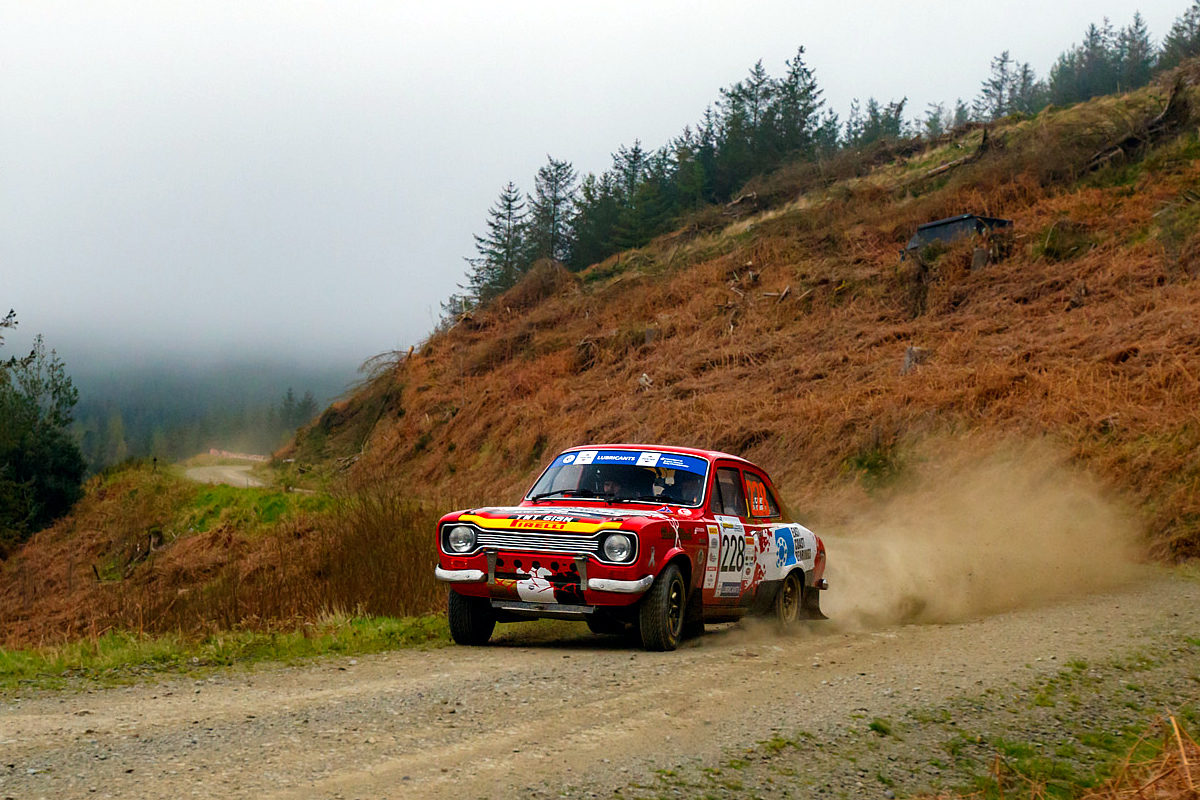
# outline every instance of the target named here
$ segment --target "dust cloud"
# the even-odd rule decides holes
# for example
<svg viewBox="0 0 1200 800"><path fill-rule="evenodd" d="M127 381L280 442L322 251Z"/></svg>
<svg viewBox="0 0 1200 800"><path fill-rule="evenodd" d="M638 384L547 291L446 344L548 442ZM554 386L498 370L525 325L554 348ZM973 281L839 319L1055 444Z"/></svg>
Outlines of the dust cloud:
<svg viewBox="0 0 1200 800"><path fill-rule="evenodd" d="M913 477L887 497L829 530L818 530L827 545L829 589L822 598L823 610L839 629L875 628L902 622L952 622L1116 588L1133 580L1147 568L1137 565L1139 533L1138 520L1095 480L1069 466L1067 459L1044 444L996 447L983 456L961 453L965 446L941 444L936 454L918 457Z"/></svg>

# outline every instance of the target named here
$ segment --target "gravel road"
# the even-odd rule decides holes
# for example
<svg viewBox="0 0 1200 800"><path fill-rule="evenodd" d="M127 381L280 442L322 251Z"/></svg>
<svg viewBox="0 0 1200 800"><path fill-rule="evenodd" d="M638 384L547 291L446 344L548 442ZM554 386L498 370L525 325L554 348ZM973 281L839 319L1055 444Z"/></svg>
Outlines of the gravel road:
<svg viewBox="0 0 1200 800"><path fill-rule="evenodd" d="M226 484L237 487L261 487L266 486L262 481L250 474L255 465L217 465L215 466L196 467L188 468L185 472L185 476L189 479L200 483L215 484Z"/></svg>
<svg viewBox="0 0 1200 800"><path fill-rule="evenodd" d="M502 628L489 647L400 651L371 657L328 659L302 666L226 671L204 680L175 679L136 686L80 692L40 692L0 697L0 798L146 797L303 798L611 796L614 790L655 784L657 770L710 765L774 735L837 731L919 706L941 704L1054 674L1068 662L1101 660L1169 648L1200 634L1200 582L1146 567L1135 582L1124 588L948 624L894 624L848 631L829 621L782 639L768 626L745 624L714 629L673 653L645 653L621 639L591 636L580 625L551 628L559 637Z"/></svg>

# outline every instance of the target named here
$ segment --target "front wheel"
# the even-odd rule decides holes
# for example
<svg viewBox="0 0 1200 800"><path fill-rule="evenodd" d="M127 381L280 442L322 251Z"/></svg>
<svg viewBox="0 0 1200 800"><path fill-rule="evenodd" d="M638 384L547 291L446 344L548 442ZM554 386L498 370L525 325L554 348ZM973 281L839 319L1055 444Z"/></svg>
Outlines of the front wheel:
<svg viewBox="0 0 1200 800"><path fill-rule="evenodd" d="M642 601L639 613L639 625L644 649L652 651L670 651L676 648L681 638L685 611L686 588L679 567L671 563L660 574Z"/></svg>
<svg viewBox="0 0 1200 800"><path fill-rule="evenodd" d="M448 618L451 636L456 643L462 645L482 645L488 642L496 624L495 615L487 598L466 597L451 589L448 600Z"/></svg>
<svg viewBox="0 0 1200 800"><path fill-rule="evenodd" d="M795 625L799 618L803 591L803 585L794 570L786 576L776 595L774 606L774 614L781 627L786 629Z"/></svg>

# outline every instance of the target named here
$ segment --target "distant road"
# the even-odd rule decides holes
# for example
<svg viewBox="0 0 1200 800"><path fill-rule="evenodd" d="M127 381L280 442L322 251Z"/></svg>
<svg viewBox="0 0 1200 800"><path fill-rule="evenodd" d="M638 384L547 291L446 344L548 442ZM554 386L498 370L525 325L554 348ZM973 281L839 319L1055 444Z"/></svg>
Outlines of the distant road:
<svg viewBox="0 0 1200 800"><path fill-rule="evenodd" d="M209 484L225 484L241 487L262 487L266 485L263 481L249 474L254 465L222 465L188 468L185 472L186 477L194 481Z"/></svg>

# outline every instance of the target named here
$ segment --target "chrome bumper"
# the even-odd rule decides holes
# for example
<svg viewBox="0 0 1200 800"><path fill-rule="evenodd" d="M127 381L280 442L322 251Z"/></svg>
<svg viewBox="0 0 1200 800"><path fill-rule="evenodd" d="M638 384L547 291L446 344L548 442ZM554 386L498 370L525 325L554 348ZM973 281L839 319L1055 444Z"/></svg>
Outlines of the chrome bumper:
<svg viewBox="0 0 1200 800"><path fill-rule="evenodd" d="M484 582L488 577L483 571L474 569L462 570L444 570L439 566L435 568L435 577L439 580L447 582L460 583Z"/></svg>
<svg viewBox="0 0 1200 800"><path fill-rule="evenodd" d="M651 586L654 580L653 576L647 576L639 580L630 581L601 578L592 578L588 580L587 585L590 590L632 594L644 592Z"/></svg>

